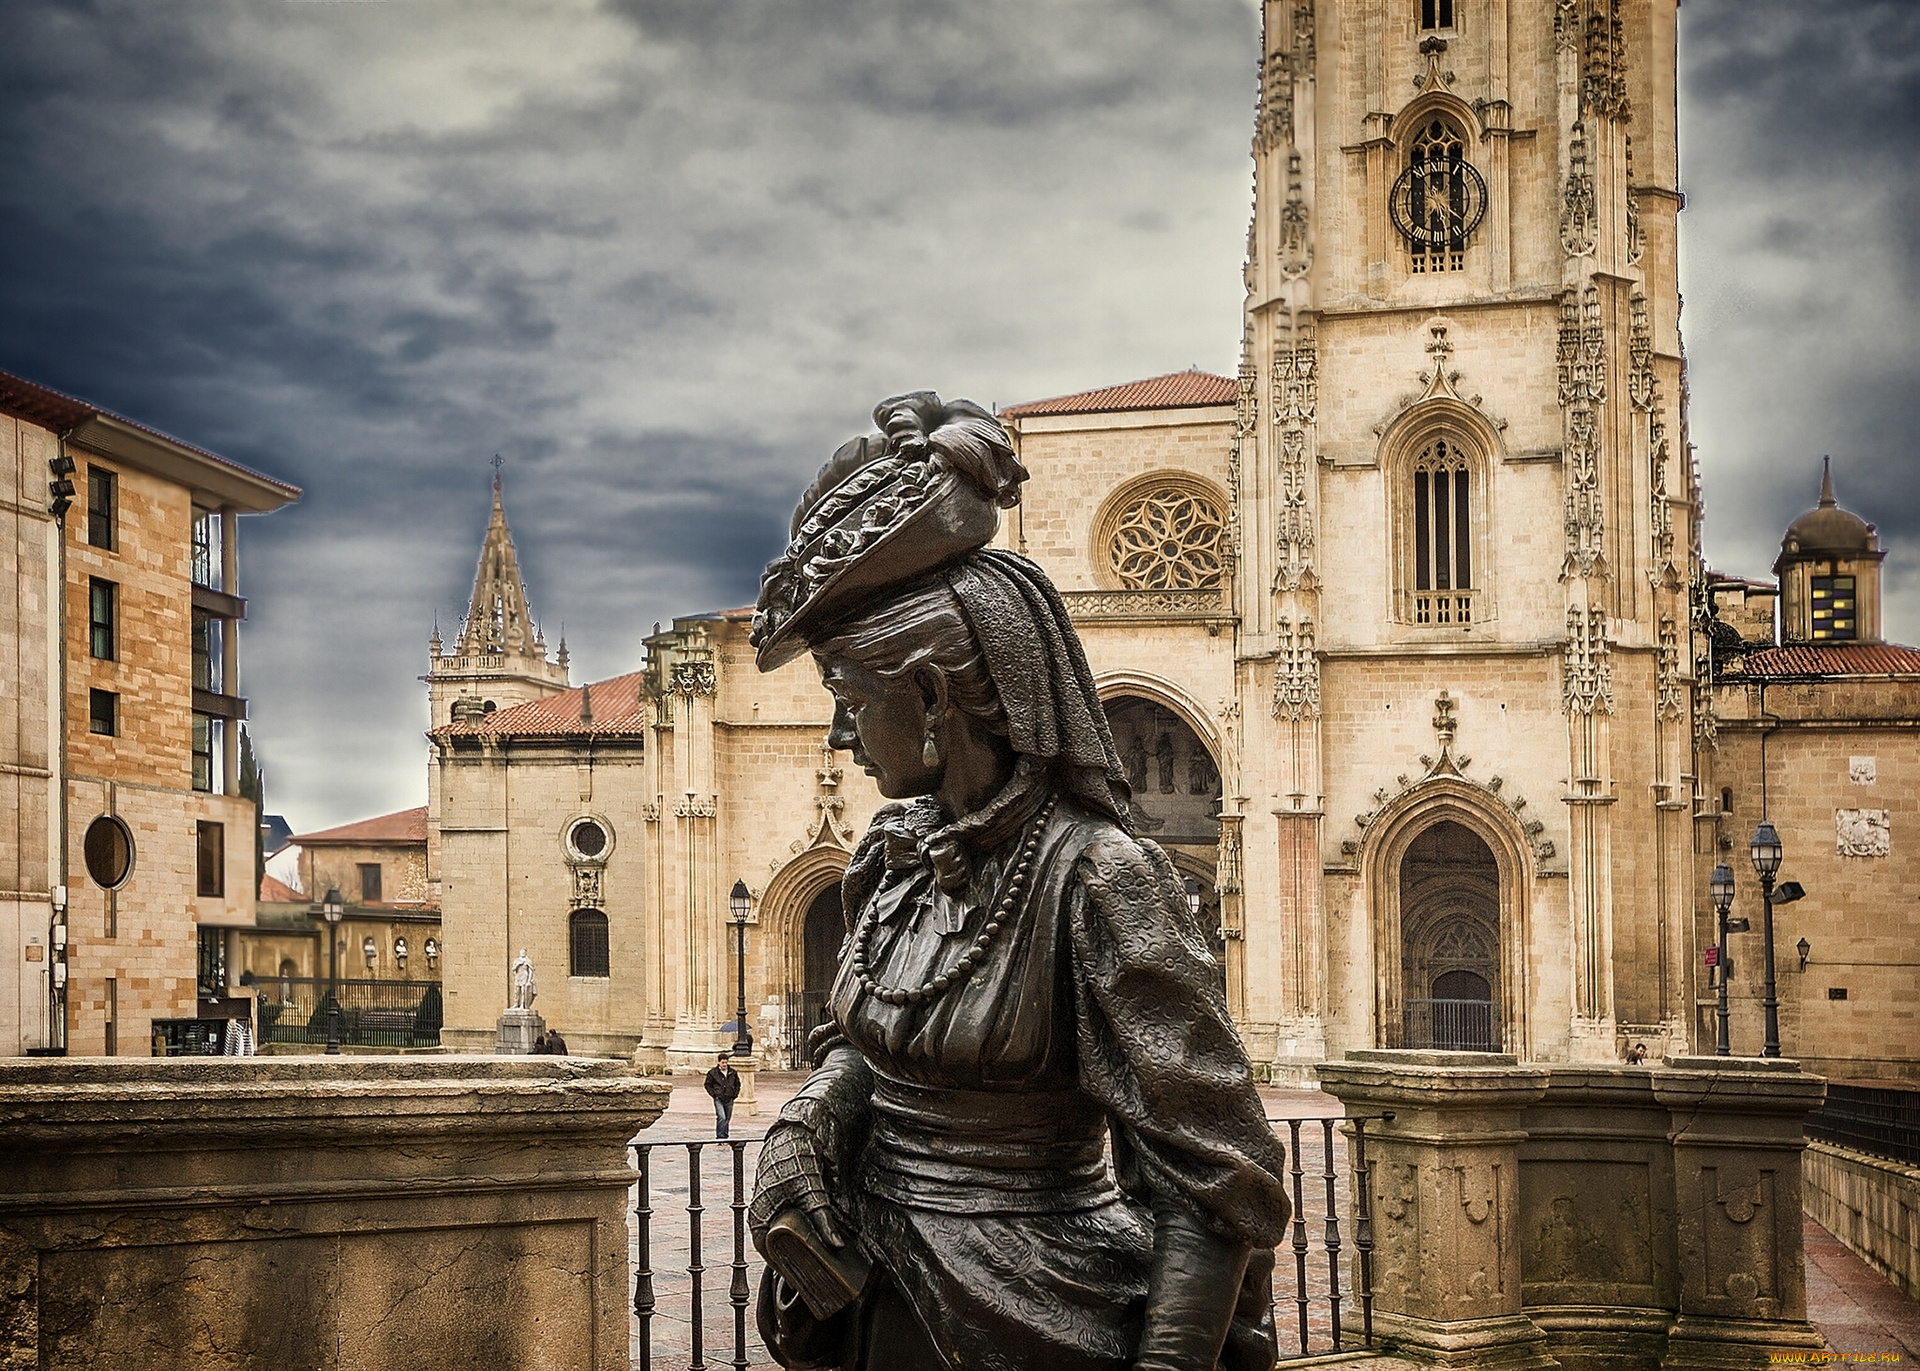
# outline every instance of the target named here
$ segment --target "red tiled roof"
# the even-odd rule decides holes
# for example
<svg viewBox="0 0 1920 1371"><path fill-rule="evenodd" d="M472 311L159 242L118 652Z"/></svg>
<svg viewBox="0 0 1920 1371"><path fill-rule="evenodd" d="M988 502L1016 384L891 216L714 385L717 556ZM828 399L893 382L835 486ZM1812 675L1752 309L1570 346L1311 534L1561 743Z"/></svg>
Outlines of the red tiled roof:
<svg viewBox="0 0 1920 1371"><path fill-rule="evenodd" d="M385 843L425 843L427 836L426 822L427 808L422 806L304 835L296 835L289 841L303 847L334 845L361 845Z"/></svg>
<svg viewBox="0 0 1920 1371"><path fill-rule="evenodd" d="M1745 657L1742 675L1767 677L1818 676L1834 677L1849 676L1920 675L1920 649L1895 644L1829 643L1795 643L1765 649Z"/></svg>
<svg viewBox="0 0 1920 1371"><path fill-rule="evenodd" d="M290 903L303 902L304 898L301 894L277 879L269 875L263 875L257 897L259 901L270 903Z"/></svg>
<svg viewBox="0 0 1920 1371"><path fill-rule="evenodd" d="M645 727L646 719L641 693L645 672L637 672L583 685L536 701L493 712L476 720L454 721L433 731L439 735L557 736L581 734L637 734ZM583 691L590 696L591 723L581 721Z"/></svg>
<svg viewBox="0 0 1920 1371"><path fill-rule="evenodd" d="M1234 404L1238 395L1236 380L1193 369L1129 383L1031 402L1000 411L1003 418L1224 405Z"/></svg>

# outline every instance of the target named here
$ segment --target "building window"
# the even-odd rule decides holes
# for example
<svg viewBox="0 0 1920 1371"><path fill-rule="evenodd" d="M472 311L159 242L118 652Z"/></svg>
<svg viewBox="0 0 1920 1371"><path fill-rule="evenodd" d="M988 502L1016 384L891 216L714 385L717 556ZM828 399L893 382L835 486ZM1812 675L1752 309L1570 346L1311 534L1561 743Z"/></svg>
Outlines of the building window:
<svg viewBox="0 0 1920 1371"><path fill-rule="evenodd" d="M227 987L226 929L202 927L198 929L198 963L197 986L199 997L208 1000L224 998Z"/></svg>
<svg viewBox="0 0 1920 1371"><path fill-rule="evenodd" d="M206 897L224 897L224 825L218 822L200 821L197 825L197 894Z"/></svg>
<svg viewBox="0 0 1920 1371"><path fill-rule="evenodd" d="M87 542L92 546L112 551L115 546L116 476L112 471L96 466L88 467Z"/></svg>
<svg viewBox="0 0 1920 1371"><path fill-rule="evenodd" d="M224 721L197 712L193 717L192 757L193 771L193 789L207 793L219 792L223 787L221 757L224 735Z"/></svg>
<svg viewBox="0 0 1920 1371"><path fill-rule="evenodd" d="M610 948L607 916L599 910L584 909L573 912L569 919L570 971L571 976L606 978L610 976Z"/></svg>
<svg viewBox="0 0 1920 1371"><path fill-rule="evenodd" d="M116 632L117 586L114 582L90 577L89 609L90 653L95 659L116 660Z"/></svg>
<svg viewBox="0 0 1920 1371"><path fill-rule="evenodd" d="M1812 637L1816 640L1852 640L1858 637L1855 576L1834 576L1811 577L1811 599Z"/></svg>
<svg viewBox="0 0 1920 1371"><path fill-rule="evenodd" d="M1464 625L1473 622L1473 557L1471 473L1464 454L1455 442L1441 437L1425 447L1413 466L1413 622L1424 625Z"/></svg>
<svg viewBox="0 0 1920 1371"><path fill-rule="evenodd" d="M1131 590L1208 590L1220 588L1225 576L1222 557L1225 522L1220 503L1201 488L1185 482L1161 481L1123 496L1102 521L1102 535L1095 545L1104 547L1107 571L1120 588Z"/></svg>
<svg viewBox="0 0 1920 1371"><path fill-rule="evenodd" d="M192 658L193 684L196 688L216 693L223 693L223 638L226 624L221 619L197 614L193 620L192 637Z"/></svg>
<svg viewBox="0 0 1920 1371"><path fill-rule="evenodd" d="M89 690L89 731L93 734L107 736L117 736L117 693L95 688Z"/></svg>
<svg viewBox="0 0 1920 1371"><path fill-rule="evenodd" d="M223 589L222 570L221 524L219 512L195 506L193 513L191 556L191 574L193 583L206 588L218 590Z"/></svg>
<svg viewBox="0 0 1920 1371"><path fill-rule="evenodd" d="M1421 20L1421 30L1450 29L1454 26L1454 0L1420 0Z"/></svg>
<svg viewBox="0 0 1920 1371"><path fill-rule="evenodd" d="M1419 274L1464 270L1466 243L1484 216L1487 200L1485 181L1466 158L1467 137L1449 120L1436 116L1424 122L1412 138L1409 164L1392 189L1389 206L1396 227L1409 243L1412 272Z"/></svg>
<svg viewBox="0 0 1920 1371"><path fill-rule="evenodd" d="M104 1056L117 1056L117 978L107 978L105 982L104 1003Z"/></svg>
<svg viewBox="0 0 1920 1371"><path fill-rule="evenodd" d="M360 901L364 904L378 904L382 902L382 869L379 863L362 863L357 866L360 886Z"/></svg>
<svg viewBox="0 0 1920 1371"><path fill-rule="evenodd" d="M115 817L104 815L95 819L86 830L83 841L83 852L86 869L96 884L107 889L116 889L124 885L130 876L134 858L134 849L130 833L122 821Z"/></svg>

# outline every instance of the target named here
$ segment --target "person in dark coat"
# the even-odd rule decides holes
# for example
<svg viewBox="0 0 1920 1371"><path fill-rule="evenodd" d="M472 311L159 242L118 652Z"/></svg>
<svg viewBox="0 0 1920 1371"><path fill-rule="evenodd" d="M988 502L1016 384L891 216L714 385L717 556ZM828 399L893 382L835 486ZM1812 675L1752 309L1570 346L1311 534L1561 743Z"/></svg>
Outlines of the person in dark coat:
<svg viewBox="0 0 1920 1371"><path fill-rule="evenodd" d="M545 1037L545 1045L543 1050L549 1055L568 1055L568 1050L566 1042L556 1028L550 1028Z"/></svg>
<svg viewBox="0 0 1920 1371"><path fill-rule="evenodd" d="M741 1088L741 1079L732 1067L730 1054L720 1053L716 1064L705 1077L705 1089L714 1102L716 1118L716 1138L728 1139L732 1109Z"/></svg>

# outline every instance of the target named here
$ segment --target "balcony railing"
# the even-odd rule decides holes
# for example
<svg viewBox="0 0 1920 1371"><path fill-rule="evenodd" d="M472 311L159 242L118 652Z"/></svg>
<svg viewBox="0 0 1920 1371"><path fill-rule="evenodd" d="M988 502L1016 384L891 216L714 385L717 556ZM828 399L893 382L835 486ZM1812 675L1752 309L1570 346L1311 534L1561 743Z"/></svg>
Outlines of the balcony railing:
<svg viewBox="0 0 1920 1371"><path fill-rule="evenodd" d="M1414 595L1414 622L1419 625L1434 625L1457 626L1471 624L1474 620L1474 593L1470 590L1449 591L1417 591Z"/></svg>
<svg viewBox="0 0 1920 1371"><path fill-rule="evenodd" d="M749 1308L764 1266L747 1235L746 1211L763 1135L635 1144L634 1165L637 1174L629 1254L634 1272L631 1364L641 1370L772 1367ZM1318 1117L1270 1119L1287 1143L1294 1214L1289 1239L1279 1247L1273 1278L1274 1315L1281 1361L1372 1347L1373 1243L1365 1126L1390 1114L1350 1118ZM1351 1212L1342 1212L1348 1194L1358 1197Z"/></svg>
<svg viewBox="0 0 1920 1371"><path fill-rule="evenodd" d="M1828 1082L1824 1104L1807 1115L1804 1127L1806 1136L1849 1149L1912 1166L1920 1166L1920 1087L1898 1083Z"/></svg>
<svg viewBox="0 0 1920 1371"><path fill-rule="evenodd" d="M438 1046L444 1015L440 981L340 979L335 1001L328 978L275 977L257 983L260 1043L323 1044L329 1040L329 1014L337 1002L339 1041L344 1045L404 1048Z"/></svg>

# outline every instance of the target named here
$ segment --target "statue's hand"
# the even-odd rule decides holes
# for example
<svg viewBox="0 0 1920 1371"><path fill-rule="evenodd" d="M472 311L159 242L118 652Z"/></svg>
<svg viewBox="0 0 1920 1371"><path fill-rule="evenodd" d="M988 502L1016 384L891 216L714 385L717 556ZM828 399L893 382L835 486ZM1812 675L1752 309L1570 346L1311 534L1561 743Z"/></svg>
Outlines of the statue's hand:
<svg viewBox="0 0 1920 1371"><path fill-rule="evenodd" d="M769 1129L759 1159L754 1195L748 1210L748 1222L756 1248L763 1248L767 1228L778 1216L791 1209L800 1209L822 1240L835 1249L845 1245L845 1238L833 1216L823 1161L813 1132L802 1124L781 1120Z"/></svg>

